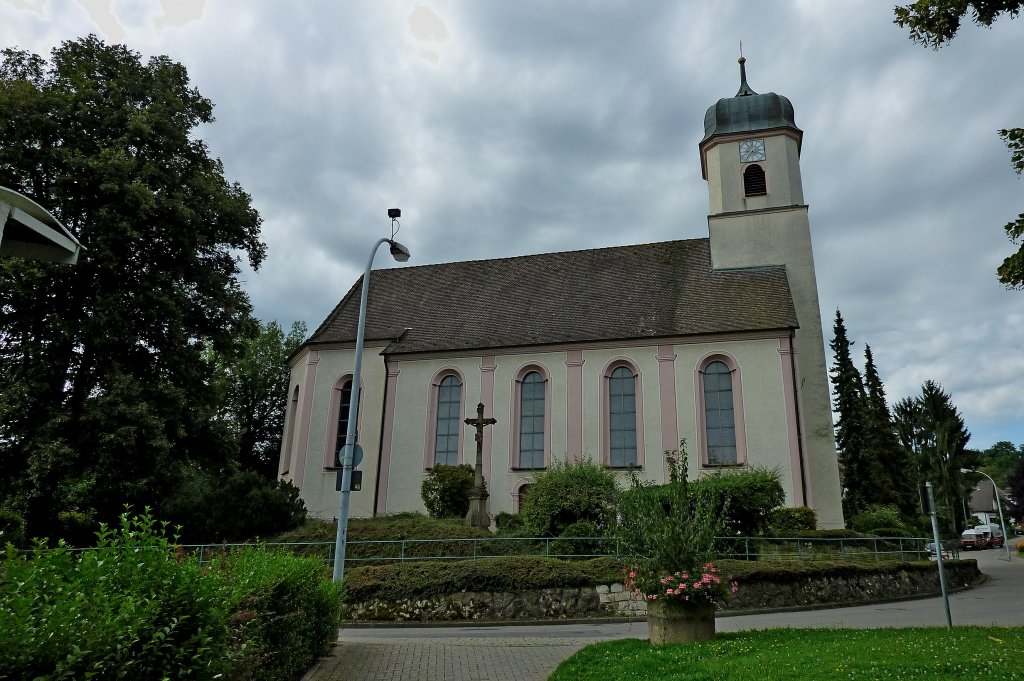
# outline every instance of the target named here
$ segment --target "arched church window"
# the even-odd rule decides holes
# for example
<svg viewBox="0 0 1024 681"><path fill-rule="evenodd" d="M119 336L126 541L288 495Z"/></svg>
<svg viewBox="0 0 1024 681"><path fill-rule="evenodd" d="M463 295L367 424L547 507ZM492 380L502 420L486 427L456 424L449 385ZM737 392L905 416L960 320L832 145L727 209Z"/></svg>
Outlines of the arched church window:
<svg viewBox="0 0 1024 681"><path fill-rule="evenodd" d="M757 196L766 194L766 177L764 169L759 164L751 164L743 171L744 191L745 196Z"/></svg>
<svg viewBox="0 0 1024 681"><path fill-rule="evenodd" d="M547 382L544 375L534 367L528 367L521 380L516 381L516 390L518 394L517 410L513 422L517 424L517 439L513 446L513 453L518 455L512 462L512 468L541 469L546 467L547 423L548 419L546 394Z"/></svg>
<svg viewBox="0 0 1024 681"><path fill-rule="evenodd" d="M623 468L637 465L637 435L636 376L628 366L619 366L614 368L608 378L608 409L609 457L608 464L614 468Z"/></svg>
<svg viewBox="0 0 1024 681"><path fill-rule="evenodd" d="M708 464L736 464L736 440L734 410L731 377L731 373L723 362L713 361L705 369L703 377Z"/></svg>
<svg viewBox="0 0 1024 681"><path fill-rule="evenodd" d="M335 439L334 454L334 467L339 469L342 465L340 458L340 453L345 444L346 444L352 393L352 379L346 379L339 388L340 396L337 423L337 434Z"/></svg>
<svg viewBox="0 0 1024 681"><path fill-rule="evenodd" d="M699 448L702 466L730 466L741 465L746 462L745 438L740 375L740 370L735 358L726 353L714 353L704 357L698 364L695 379L698 403Z"/></svg>
<svg viewBox="0 0 1024 681"><path fill-rule="evenodd" d="M461 429L461 407L462 385L458 375L448 375L443 378L437 388L437 401L434 452L434 464L454 465L458 464L458 457Z"/></svg>
<svg viewBox="0 0 1024 681"><path fill-rule="evenodd" d="M299 402L299 386L295 385L288 407L283 450L283 461L281 467L281 473L286 474L290 472L292 449L295 422L297 414Z"/></svg>

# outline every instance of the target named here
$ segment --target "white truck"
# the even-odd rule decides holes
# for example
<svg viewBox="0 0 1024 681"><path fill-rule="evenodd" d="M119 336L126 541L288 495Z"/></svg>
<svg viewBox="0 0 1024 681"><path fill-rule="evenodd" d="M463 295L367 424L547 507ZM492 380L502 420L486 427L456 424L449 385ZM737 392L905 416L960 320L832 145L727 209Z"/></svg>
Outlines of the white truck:
<svg viewBox="0 0 1024 681"><path fill-rule="evenodd" d="M1002 529L999 524L990 523L975 526L974 531L979 535L984 534L989 540L990 547L1001 548L1005 542L1005 538L1003 534Z"/></svg>

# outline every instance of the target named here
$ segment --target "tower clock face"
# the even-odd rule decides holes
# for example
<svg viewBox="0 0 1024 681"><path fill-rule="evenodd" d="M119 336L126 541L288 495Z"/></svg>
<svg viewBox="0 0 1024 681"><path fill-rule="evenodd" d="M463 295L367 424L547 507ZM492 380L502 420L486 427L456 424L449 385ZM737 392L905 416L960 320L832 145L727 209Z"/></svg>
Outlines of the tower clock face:
<svg viewBox="0 0 1024 681"><path fill-rule="evenodd" d="M739 147L739 154L741 162L745 162L761 161L765 160L765 144L763 139L753 139L740 142Z"/></svg>

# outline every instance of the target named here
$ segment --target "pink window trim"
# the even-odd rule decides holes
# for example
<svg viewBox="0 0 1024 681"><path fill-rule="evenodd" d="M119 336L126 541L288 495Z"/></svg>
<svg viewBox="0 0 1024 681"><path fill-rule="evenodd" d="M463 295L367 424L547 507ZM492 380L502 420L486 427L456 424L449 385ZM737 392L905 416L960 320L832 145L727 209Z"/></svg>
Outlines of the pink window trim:
<svg viewBox="0 0 1024 681"><path fill-rule="evenodd" d="M549 372L543 364L531 362L521 366L514 375L511 389L510 420L509 438L510 442L509 457L509 470L520 469L520 429L521 389L522 383L528 373L535 372L539 373L544 382L545 405L544 424L544 469L548 468L551 463L552 437L552 383Z"/></svg>
<svg viewBox="0 0 1024 681"><path fill-rule="evenodd" d="M740 367L735 357L729 353L722 351L715 351L706 354L700 358L694 371L694 383L697 424L697 444L701 467L716 468L735 466L746 466L747 457L741 374ZM732 384L737 463L733 464L710 464L707 447L705 402L703 384L703 374L706 367L714 361L722 361L730 371Z"/></svg>
<svg viewBox="0 0 1024 681"><path fill-rule="evenodd" d="M466 389L466 380L461 371L454 367L445 367L434 374L429 385L428 404L425 432L424 465L424 470L428 470L434 466L434 459L438 398L438 394L441 381L448 376L454 376L458 378L461 384L459 413L460 421L465 419ZM458 444L457 465L463 463L463 451L465 428L460 428Z"/></svg>
<svg viewBox="0 0 1024 681"><path fill-rule="evenodd" d="M279 477L289 473L293 448L293 442L295 426L295 422L298 409L300 389L300 385L295 385L288 407L281 465L279 471Z"/></svg>
<svg viewBox="0 0 1024 681"><path fill-rule="evenodd" d="M306 372L301 402L298 438L296 452L296 466L291 478L296 487L303 489L306 469L306 458L310 435L310 422L319 356L319 351L310 351L307 357Z"/></svg>
<svg viewBox="0 0 1024 681"><path fill-rule="evenodd" d="M329 419L324 448L324 457L323 466L325 470L339 470L334 465L334 448L338 435L338 420L340 415L341 397L341 388L344 383L351 380L353 375L350 371L339 377L332 387L330 404ZM361 384L360 388L357 421L357 433L362 433L365 391L364 390L365 384Z"/></svg>
<svg viewBox="0 0 1024 681"><path fill-rule="evenodd" d="M601 459L602 465L610 467L610 392L609 383L612 371L620 367L626 367L635 375L637 456L636 467L641 469L645 464L645 435L643 411L643 394L642 375L636 364L631 360L625 357L617 357L608 362L603 369L601 391Z"/></svg>
<svg viewBox="0 0 1024 681"><path fill-rule="evenodd" d="M394 423L396 399L398 376L400 372L399 364L395 362L387 365L387 378L386 397L384 409L383 427L379 468L380 475L377 481L377 506L374 514L383 514L387 512L388 488L394 432Z"/></svg>
<svg viewBox="0 0 1024 681"><path fill-rule="evenodd" d="M519 513L521 510L521 493L523 488L532 485L535 481L531 478L524 478L515 483L510 492L513 500L513 513Z"/></svg>

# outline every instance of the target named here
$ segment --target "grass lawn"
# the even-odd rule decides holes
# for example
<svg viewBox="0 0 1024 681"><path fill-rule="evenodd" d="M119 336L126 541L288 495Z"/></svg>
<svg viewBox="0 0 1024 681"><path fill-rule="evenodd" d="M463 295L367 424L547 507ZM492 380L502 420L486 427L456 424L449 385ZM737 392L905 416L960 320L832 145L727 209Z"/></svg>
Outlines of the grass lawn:
<svg viewBox="0 0 1024 681"><path fill-rule="evenodd" d="M956 627L952 633L943 628L883 629L784 629L720 634L713 642L652 647L647 641L633 639L601 643L586 647L560 665L549 681L612 681L636 679L646 681L749 681L786 681L846 679L905 679L913 681L992 678L1024 678L1024 627Z"/></svg>

